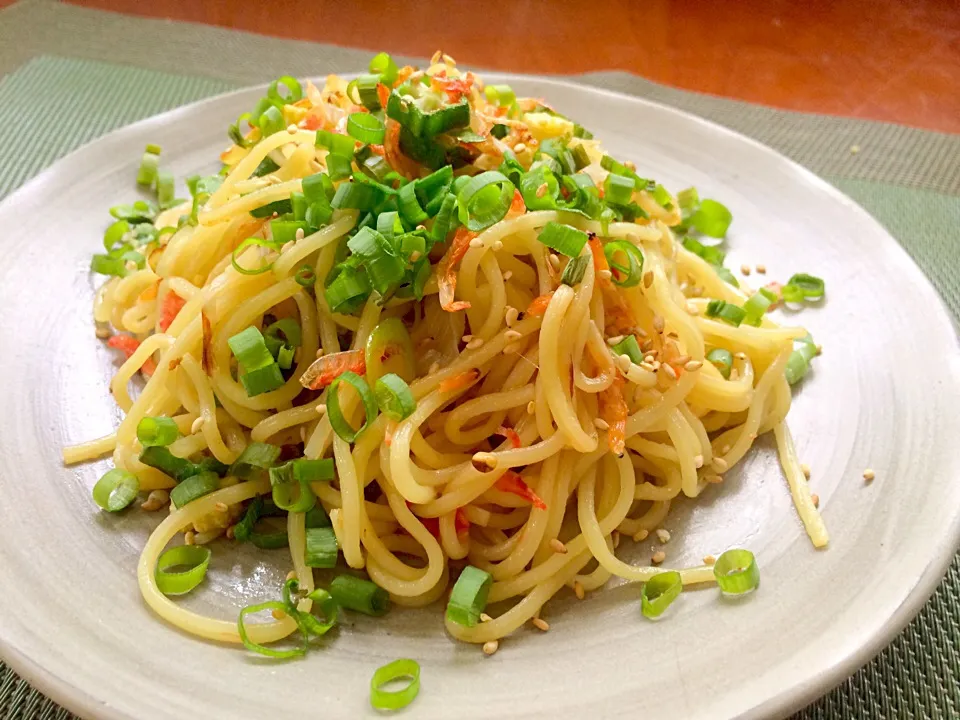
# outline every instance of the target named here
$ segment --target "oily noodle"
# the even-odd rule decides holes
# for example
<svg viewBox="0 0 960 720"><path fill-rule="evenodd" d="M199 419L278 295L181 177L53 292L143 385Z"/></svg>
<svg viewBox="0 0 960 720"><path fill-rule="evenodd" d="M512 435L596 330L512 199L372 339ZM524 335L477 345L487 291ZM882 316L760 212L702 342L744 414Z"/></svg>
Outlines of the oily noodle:
<svg viewBox="0 0 960 720"><path fill-rule="evenodd" d="M793 500L815 546L829 540L803 477L784 419L792 401L783 371L794 340L806 332L773 324L737 328L702 316L707 296L742 303L746 296L720 279L709 265L680 246L663 220L608 226L565 215L562 220L605 238L628 239L643 251L645 282L618 292L626 308L610 309L611 285L590 265L577 289L561 284L537 232L549 221L561 220L556 212L534 212L503 220L482 233L460 263L457 293L472 306L463 313L442 311L433 278L422 303L394 299L381 308L371 298L358 317L331 314L322 296L298 286L293 276L305 262L315 267L321 280L332 265L338 242L356 223L356 213L339 213L329 226L278 253L250 246L237 259L244 268L272 262L272 270L254 276L237 273L229 254L246 236L264 237L265 223L250 217L249 209L289 196L315 167L288 172L283 181L239 196L259 162L282 143L313 143L313 134L275 135L251 149L200 214L199 225L178 230L142 271L108 282L96 295L95 318L145 340L119 370L112 389L126 415L115 434L65 450L68 463L87 460L112 451L116 466L136 473L144 490L170 488L172 480L138 461L137 423L145 416L169 415L184 434L171 449L180 456L206 451L228 464L253 440L284 444L304 442L307 457L335 457L338 480L314 486L331 518L347 564L363 569L401 605L423 606L443 596L450 580L449 560L464 560L493 574L490 601L514 600L511 609L473 629L447 622L451 635L478 644L507 635L534 616L564 586L591 591L613 575L642 582L663 568L627 564L614 555L621 537L641 540L662 524L675 497L695 497L741 459L760 434L773 430ZM295 406L300 376L316 355L363 347L371 330L386 317L403 317L417 350L416 412L399 424L380 416L352 446L337 437L317 407L323 398ZM219 641L239 642L234 620L203 617L176 605L158 590L153 573L158 557L175 534L193 528L196 542L210 542L238 519L244 501L270 490L266 480L240 483L228 476L220 490L171 513L149 537L138 566L138 583L148 604L166 620L188 632ZM264 313L298 318L304 338L291 379L279 389L250 398L231 374L228 338L251 324L261 326ZM652 338L656 349L672 346L690 368L676 373L646 363L620 372L607 344L607 317L632 317L638 338ZM627 411L624 455L609 452L606 407L620 386ZM303 515L290 514L288 525L293 568L309 588L314 580L304 562ZM477 470L470 459L501 426L515 428L521 447L505 442L491 452L493 469ZM542 510L494 485L512 467L546 504ZM714 346L735 352L734 372L727 381L710 362L696 367ZM282 638L296 628L288 618L254 627L252 637L260 643ZM543 315L525 314L508 328L504 318L554 288ZM186 302L166 332L160 329L162 303L171 291ZM127 395L128 380L152 357L157 367L137 397ZM712 582L712 567L680 569L684 584ZM476 381L445 393L439 385L478 369ZM349 390L340 403L348 417L359 422L359 402ZM458 352L466 331L484 342ZM470 532L457 532L458 509L470 521ZM418 518L438 519L438 540ZM178 208L157 226L177 221ZM680 287L695 288L689 301Z"/></svg>

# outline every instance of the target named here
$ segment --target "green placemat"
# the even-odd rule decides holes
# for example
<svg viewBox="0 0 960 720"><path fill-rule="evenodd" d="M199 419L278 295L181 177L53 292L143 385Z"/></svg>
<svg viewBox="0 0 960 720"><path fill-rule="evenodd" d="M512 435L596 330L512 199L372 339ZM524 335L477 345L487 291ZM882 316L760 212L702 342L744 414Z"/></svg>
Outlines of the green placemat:
<svg viewBox="0 0 960 720"><path fill-rule="evenodd" d="M38 0L29 0L0 11L0 171L1 198L61 156L108 131L172 107L240 86L271 80L282 73L304 76L363 68L370 52L259 36L196 25L133 18ZM828 180L869 210L900 241L937 287L955 318L960 317L960 138L887 124L785 112L667 88L619 71L580 75L574 80L655 100L708 118L770 145ZM960 559L921 613L885 651L843 684L796 715L794 720L960 719ZM30 687L0 662L0 720L45 720L74 717Z"/></svg>

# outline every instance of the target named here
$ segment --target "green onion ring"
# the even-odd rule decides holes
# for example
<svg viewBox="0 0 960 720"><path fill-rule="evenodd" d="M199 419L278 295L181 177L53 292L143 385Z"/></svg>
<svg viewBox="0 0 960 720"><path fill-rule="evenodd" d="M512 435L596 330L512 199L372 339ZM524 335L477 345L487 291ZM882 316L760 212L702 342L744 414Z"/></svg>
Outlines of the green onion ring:
<svg viewBox="0 0 960 720"><path fill-rule="evenodd" d="M505 217L511 205L515 188L508 178L496 171L487 171L471 178L465 184L458 194L459 215L462 223L470 230L477 232L491 226ZM494 198L492 193L486 192L496 186L500 188L498 197Z"/></svg>
<svg viewBox="0 0 960 720"><path fill-rule="evenodd" d="M642 271L644 260L643 255L637 246L628 241L621 240L605 243L604 253L612 271L616 271L611 278L616 285L623 287L633 287L639 284L642 278ZM626 254L630 266L623 266L614 259L618 251ZM618 278L616 273L620 273L624 278Z"/></svg>
<svg viewBox="0 0 960 720"><path fill-rule="evenodd" d="M92 493L94 501L103 509L112 512L117 512L129 506L136 498L139 492L139 479L132 473L122 469L112 469L103 475L94 486Z"/></svg>
<svg viewBox="0 0 960 720"><path fill-rule="evenodd" d="M314 268L308 264L303 264L295 275L295 281L302 287L306 287L308 288L314 286L316 282L316 274Z"/></svg>
<svg viewBox="0 0 960 720"><path fill-rule="evenodd" d="M333 430L346 442L351 443L360 435L375 418L378 410L375 395L364 379L351 371L347 371L338 376L329 386L327 394L327 414ZM365 415L364 421L360 428L355 430L344 417L340 406L339 389L341 382L345 382L354 388L360 396L363 404Z"/></svg>
<svg viewBox="0 0 960 720"><path fill-rule="evenodd" d="M279 610L287 614L289 608L281 601L269 601L259 604L247 606L240 611L237 623L238 632L243 643L247 650L269 657L280 659L286 659L305 655L307 648L307 635L301 630L302 642L300 646L287 650L276 650L254 642L248 636L244 621L245 616L268 610Z"/></svg>
<svg viewBox="0 0 960 720"><path fill-rule="evenodd" d="M756 563L754 553L744 549L732 549L723 553L717 560L714 566L714 574L719 587L723 593L730 595L740 595L757 589L760 581L759 569Z"/></svg>
<svg viewBox="0 0 960 720"><path fill-rule="evenodd" d="M682 581L679 571L666 571L656 574L643 584L641 596L641 603L642 613L645 617L653 619L659 617L679 595L682 589Z"/></svg>
<svg viewBox="0 0 960 720"><path fill-rule="evenodd" d="M420 665L412 659L401 658L377 669L371 679L370 701L372 706L379 710L399 710L409 705L418 695L420 688ZM397 691L385 691L381 688L391 682L405 677L410 679L409 684Z"/></svg>
<svg viewBox="0 0 960 720"><path fill-rule="evenodd" d="M271 262L256 269L248 269L243 267L238 263L237 259L244 249L250 246L255 245L261 247L266 247L273 250L277 249L274 244L269 241L259 238L251 237L244 240L234 249L231 259L231 263L234 269L238 272L245 275L259 275L272 269L274 263Z"/></svg>
<svg viewBox="0 0 960 720"><path fill-rule="evenodd" d="M187 593L197 587L205 577L212 553L207 547L196 545L183 545L169 549L158 558L155 574L155 578L158 589L166 595L179 595ZM171 572L169 568L186 565L188 569L177 572Z"/></svg>

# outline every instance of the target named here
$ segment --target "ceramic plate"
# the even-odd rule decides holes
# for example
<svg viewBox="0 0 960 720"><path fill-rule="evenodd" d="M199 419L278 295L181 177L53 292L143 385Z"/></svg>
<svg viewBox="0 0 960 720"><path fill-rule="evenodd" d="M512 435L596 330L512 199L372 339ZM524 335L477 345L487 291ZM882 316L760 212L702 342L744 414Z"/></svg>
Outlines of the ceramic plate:
<svg viewBox="0 0 960 720"><path fill-rule="evenodd" d="M374 668L398 657L415 657L422 665L422 691L407 715L419 718L683 717L689 720L780 716L816 698L876 654L919 609L942 576L958 544L960 526L960 456L954 450L960 431L960 368L955 331L934 290L901 248L868 214L833 188L766 147L690 115L637 99L552 80L496 75L524 95L542 96L595 132L614 155L634 160L641 172L676 190L690 185L728 205L734 214L728 265L765 263L769 280L806 270L826 278L828 301L785 320L806 325L825 349L796 398L788 419L833 538L827 551L813 550L796 516L771 443L762 441L738 470L695 502L679 502L668 520L670 563L685 566L735 545L755 550L762 573L762 588L743 603L723 603L714 588L683 594L666 621L651 623L640 615L638 587L616 584L579 602L566 590L546 607L551 631L520 630L490 659L474 646L455 644L443 630L442 609L396 610L384 619L350 618L327 647L303 660L279 664L181 634L156 618L142 602L134 579L137 554L158 516L139 512L109 517L94 506L89 492L107 462L67 469L60 462L60 446L107 434L120 420L107 388L117 358L94 335L89 257L100 245L110 205L135 199L134 174L145 143L158 142L177 177L212 171L228 125L262 95L263 89L244 90L179 109L114 132L57 163L0 205L2 342L0 358L0 654L18 672L65 706L89 718L259 718L310 714L334 719L372 716L367 687ZM203 591L186 601L198 609L230 619L246 604L276 597L289 563L284 552L248 554L221 546ZM651 551L645 543L625 555L638 562ZM870 485L860 477L867 466L877 471Z"/></svg>

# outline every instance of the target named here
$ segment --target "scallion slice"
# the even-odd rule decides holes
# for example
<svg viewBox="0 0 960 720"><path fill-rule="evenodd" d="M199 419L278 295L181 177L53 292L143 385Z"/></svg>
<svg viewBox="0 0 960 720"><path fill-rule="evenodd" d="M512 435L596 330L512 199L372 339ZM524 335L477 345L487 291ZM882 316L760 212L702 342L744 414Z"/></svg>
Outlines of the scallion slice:
<svg viewBox="0 0 960 720"><path fill-rule="evenodd" d="M178 509L195 500L214 491L219 489L220 478L215 472L205 471L190 476L182 481L170 491L170 499Z"/></svg>
<svg viewBox="0 0 960 720"><path fill-rule="evenodd" d="M317 278L314 268L308 264L304 264L299 269L295 275L295 280L300 287L310 288L315 285Z"/></svg>
<svg viewBox="0 0 960 720"><path fill-rule="evenodd" d="M400 215L409 226L415 226L427 220L429 216L421 206L416 191L416 183L409 183L400 188L397 198L397 202Z"/></svg>
<svg viewBox="0 0 960 720"><path fill-rule="evenodd" d="M627 355L633 363L640 364L643 360L643 354L635 336L629 335L611 347L611 352L616 356L623 355Z"/></svg>
<svg viewBox="0 0 960 720"><path fill-rule="evenodd" d="M588 234L568 225L555 222L549 222L543 228L538 237L539 241L557 252L573 258L578 257L588 241Z"/></svg>
<svg viewBox="0 0 960 720"><path fill-rule="evenodd" d="M401 377L393 373L387 373L376 381L374 390L378 404L382 412L393 420L400 421L410 416L416 408L416 402L408 385Z"/></svg>
<svg viewBox="0 0 960 720"><path fill-rule="evenodd" d="M788 302L800 302L804 300L819 300L824 296L825 290L825 283L821 278L807 274L802 273L793 275L790 279L787 284L782 287L782 292L784 300Z"/></svg>
<svg viewBox="0 0 960 720"><path fill-rule="evenodd" d="M773 302L777 299L775 295L765 288L761 288L758 292L751 296L744 304L743 309L746 314L744 320L746 324L758 327L762 324L762 319L767 310Z"/></svg>
<svg viewBox="0 0 960 720"><path fill-rule="evenodd" d="M294 478L297 482L304 483L308 483L333 480L335 473L334 460L331 458L319 459L300 458L292 461L293 473Z"/></svg>
<svg viewBox="0 0 960 720"><path fill-rule="evenodd" d="M239 273L246 275L258 275L268 271L273 267L273 262L268 263L255 268L245 268L239 264L238 259L243 252L250 246L264 247L272 250L276 250L275 244L271 241L259 238L250 237L243 240L232 252L231 261L232 267Z"/></svg>
<svg viewBox="0 0 960 720"><path fill-rule="evenodd" d="M161 471L179 482L195 472L195 465L188 460L174 455L166 446L151 446L145 448L139 458L140 462Z"/></svg>
<svg viewBox="0 0 960 720"><path fill-rule="evenodd" d="M332 527L320 527L306 529L306 540L305 561L307 566L317 568L332 568L336 566L339 550L339 545Z"/></svg>
<svg viewBox="0 0 960 720"><path fill-rule="evenodd" d="M682 581L679 571L667 571L656 574L643 584L641 596L641 603L642 613L645 617L653 619L659 617L680 594L682 589Z"/></svg>
<svg viewBox="0 0 960 720"><path fill-rule="evenodd" d="M348 116L347 123L347 131L350 136L363 143L368 144L379 144L383 142L385 133L385 127L383 121L375 115L370 113L356 112ZM376 89L375 84L373 90L375 98Z"/></svg>
<svg viewBox="0 0 960 720"><path fill-rule="evenodd" d="M794 345L794 349L789 358L785 370L785 376L789 384L793 385L803 378L809 370L809 365L812 359L817 353L817 348L812 338L809 334L795 341Z"/></svg>
<svg viewBox="0 0 960 720"><path fill-rule="evenodd" d="M267 93L267 97L275 103L281 105L294 103L300 100L303 96L302 88L299 82L292 76L285 75L280 77L269 85ZM287 91L286 94L280 93L281 86Z"/></svg>
<svg viewBox="0 0 960 720"><path fill-rule="evenodd" d="M347 182L339 185L330 206L336 209L356 209L362 211L372 211L383 199L383 193L375 186L371 184L358 182Z"/></svg>
<svg viewBox="0 0 960 720"><path fill-rule="evenodd" d="M721 591L729 595L740 595L754 590L758 588L760 580L759 570L753 553L744 549L731 549L720 555L714 566L714 575Z"/></svg>
<svg viewBox="0 0 960 720"><path fill-rule="evenodd" d="M372 582L351 575L343 574L334 578L329 587L329 593L340 606L347 609L373 616L382 616L390 609L389 593Z"/></svg>
<svg viewBox="0 0 960 720"><path fill-rule="evenodd" d="M572 287L582 282L587 267L592 261L591 256L587 254L571 258L564 269L561 278L561 282Z"/></svg>
<svg viewBox="0 0 960 720"><path fill-rule="evenodd" d="M468 627L474 627L478 623L480 615L486 607L487 599L492 582L491 574L469 564L462 571L452 591L446 610L446 617L453 622Z"/></svg>
<svg viewBox="0 0 960 720"><path fill-rule="evenodd" d="M255 478L274 465L280 455L281 449L277 446L260 442L253 442L244 449L239 456L229 468L228 474L235 477L246 480Z"/></svg>
<svg viewBox="0 0 960 720"><path fill-rule="evenodd" d="M706 360L714 365L725 379L729 379L732 367L733 360L733 356L731 352L722 348L716 348L707 353Z"/></svg>
<svg viewBox="0 0 960 720"><path fill-rule="evenodd" d="M207 572L212 553L208 548L198 545L183 545L169 549L158 558L155 574L155 578L158 589L166 595L181 595L191 591L201 583ZM179 571L171 571L176 567L186 568Z"/></svg>
<svg viewBox="0 0 960 720"><path fill-rule="evenodd" d="M478 232L487 228L503 219L509 210L515 190L514 185L504 175L497 171L486 171L469 179L459 192L457 197L460 221L471 231Z"/></svg>
<svg viewBox="0 0 960 720"><path fill-rule="evenodd" d="M108 252L114 249L115 246L122 243L125 235L131 230L131 224L126 220L117 220L108 227L104 234L103 243L105 248Z"/></svg>
<svg viewBox="0 0 960 720"><path fill-rule="evenodd" d="M315 146L327 148L331 154L346 157L352 157L356 146L356 142L354 138L350 136L331 132L326 130L317 130ZM304 191L307 194L305 186Z"/></svg>
<svg viewBox="0 0 960 720"><path fill-rule="evenodd" d="M136 178L137 185L150 187L155 183L157 176L159 164L159 147L150 145L143 154ZM153 152L154 148L158 152Z"/></svg>
<svg viewBox="0 0 960 720"><path fill-rule="evenodd" d="M370 701L372 706L378 710L399 710L409 705L418 695L420 688L420 665L412 659L398 659L377 669L371 678ZM409 683L401 689L392 691L382 689L390 683L405 678L409 678Z"/></svg>
<svg viewBox="0 0 960 720"><path fill-rule="evenodd" d="M96 483L92 492L93 498L97 505L108 512L118 512L129 506L136 498L139 492L139 480L133 473L116 467L104 474Z"/></svg>
<svg viewBox="0 0 960 720"><path fill-rule="evenodd" d="M726 206L714 200L704 198L698 208L689 219L689 225L701 233L711 237L724 238L732 221L732 214Z"/></svg>
<svg viewBox="0 0 960 720"><path fill-rule="evenodd" d="M357 438L377 416L377 404L374 394L365 380L352 371L347 371L338 376L329 386L327 394L327 414L333 430L342 439L349 443L354 442ZM339 394L341 383L346 383L355 389L359 395L363 406L365 417L364 421L358 429L354 429L342 413Z"/></svg>
<svg viewBox="0 0 960 720"><path fill-rule="evenodd" d="M246 616L265 611L280 611L286 613L289 608L281 601L270 601L264 603L247 606L240 611L237 625L240 638L247 650L262 655L278 659L284 659L303 656L306 652L308 639L305 632L302 632L302 645L286 650L279 650L255 643L250 639L244 621Z"/></svg>
<svg viewBox="0 0 960 720"><path fill-rule="evenodd" d="M604 254L610 267L612 274L611 280L617 285L623 287L635 287L641 282L644 259L643 255L639 248L631 242L626 240L616 240L608 242L604 245ZM622 264L618 258L622 255L626 258L627 264Z"/></svg>
<svg viewBox="0 0 960 720"><path fill-rule="evenodd" d="M143 447L160 446L168 446L181 436L176 421L168 417L147 417L141 419L137 426L137 438Z"/></svg>
<svg viewBox="0 0 960 720"><path fill-rule="evenodd" d="M604 198L608 203L616 205L627 205L632 199L633 193L636 187L635 181L631 178L611 173L607 175L604 184Z"/></svg>
<svg viewBox="0 0 960 720"><path fill-rule="evenodd" d="M389 87L393 85L397 77L399 70L396 64L390 55L385 52L381 52L374 56L371 60L368 68L370 72L379 74L383 83Z"/></svg>
<svg viewBox="0 0 960 720"><path fill-rule="evenodd" d="M306 512L313 508L316 502L316 498L308 483L296 480L294 476L293 462L291 461L282 465L269 468L269 475L272 491L272 498L275 505L282 510L290 512Z"/></svg>
<svg viewBox="0 0 960 720"><path fill-rule="evenodd" d="M516 97L515 93L509 85L502 84L500 85L489 85L484 88L485 95L488 101L496 104L500 106L512 106L516 101Z"/></svg>
<svg viewBox="0 0 960 720"><path fill-rule="evenodd" d="M284 384L284 379L280 370L278 363L274 362L269 365L264 367L249 371L240 376L240 380L249 397L251 397L275 390Z"/></svg>
<svg viewBox="0 0 960 720"><path fill-rule="evenodd" d="M734 304L721 300L712 300L707 304L706 313L706 317L722 320L733 326L737 327L743 322L746 317L746 311L742 308Z"/></svg>

